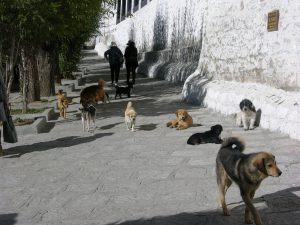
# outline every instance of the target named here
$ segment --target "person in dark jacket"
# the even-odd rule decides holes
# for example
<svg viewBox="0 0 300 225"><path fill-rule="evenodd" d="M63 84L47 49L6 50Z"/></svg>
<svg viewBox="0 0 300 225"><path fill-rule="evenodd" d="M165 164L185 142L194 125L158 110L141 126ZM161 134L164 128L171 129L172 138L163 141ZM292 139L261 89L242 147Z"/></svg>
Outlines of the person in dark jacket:
<svg viewBox="0 0 300 225"><path fill-rule="evenodd" d="M119 78L120 68L122 66L124 59L123 60L123 55L121 51L117 46L115 42L111 42L111 47L104 53L104 57L108 60L109 60L111 75L111 84L113 85L115 81L116 86Z"/></svg>
<svg viewBox="0 0 300 225"><path fill-rule="evenodd" d="M125 62L127 74L127 83L129 83L130 75L131 72L132 74L132 82L134 85L135 81L136 73L135 71L138 65L137 53L138 53L136 46L135 48L135 44L133 41L129 40L127 44L128 46L126 47L124 57L125 55Z"/></svg>
<svg viewBox="0 0 300 225"><path fill-rule="evenodd" d="M2 124L3 126L3 124L8 122L9 114L10 116L8 100L6 93L6 87L3 78L3 73L0 67L0 120ZM1 142L1 129L0 131L0 155L1 157L4 153ZM3 129L3 133L6 134L6 132L9 132L9 130ZM6 139L5 141L7 141ZM13 143L12 141L11 143Z"/></svg>

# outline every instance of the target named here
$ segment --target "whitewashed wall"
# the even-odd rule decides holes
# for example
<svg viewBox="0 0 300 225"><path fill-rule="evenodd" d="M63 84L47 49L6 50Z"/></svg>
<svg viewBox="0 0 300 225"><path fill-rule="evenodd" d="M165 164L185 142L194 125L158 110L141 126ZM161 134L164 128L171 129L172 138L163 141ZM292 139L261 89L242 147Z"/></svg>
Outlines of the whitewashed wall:
<svg viewBox="0 0 300 225"><path fill-rule="evenodd" d="M300 0L257 0L253 1L243 0L208 0L207 9L205 17L204 47L200 66L205 67L208 73L216 79L234 80L243 82L248 81L268 84L268 85L288 90L292 89L294 90L299 89L300 85ZM279 31L267 32L267 13L277 9L279 12Z"/></svg>
<svg viewBox="0 0 300 225"><path fill-rule="evenodd" d="M148 4L134 13L132 17L127 17L127 19L119 23L116 28L112 27L112 32L105 37L105 40L109 39L117 42L121 49L125 49L127 41L130 39L134 39L136 45L140 51L152 51L156 41L161 41L166 43L165 48L170 48L178 42L177 46L183 41L185 41L184 46L179 46L182 47L188 46L200 38L200 33L203 14L205 4L201 4L205 0L180 0L176 1L174 0L170 1L166 0L153 0L148 2ZM158 37L164 40L156 40ZM115 17L111 19L115 22Z"/></svg>
<svg viewBox="0 0 300 225"><path fill-rule="evenodd" d="M153 77L154 72L168 59L166 52L191 46L199 46L198 66L194 73L188 70L191 74L174 78L169 76L177 76L176 71L172 71L165 79L176 81L186 79L183 88L182 95L184 101L207 106L223 113L229 114L238 111L238 103L245 97L249 98L255 103L256 107L262 109L262 117L261 126L273 130L278 130L300 140L300 134L298 130L300 123L300 7L300 0L170 0L153 0L144 7L125 20L118 24L107 37L117 42L123 51L129 38L134 40L140 52L148 52L155 51L159 54L145 54L150 60L144 60L143 68L147 68L149 76ZM279 10L279 31L267 32L267 14L274 10ZM151 60L151 55L155 55L159 59ZM180 65L178 62L173 64L174 68Z"/></svg>
<svg viewBox="0 0 300 225"><path fill-rule="evenodd" d="M129 39L134 39L140 52L156 50L157 44L163 49L180 48L192 45L201 39L201 31L203 27L203 46L199 64L199 68L205 68L206 74L216 79L233 80L243 82L256 82L287 90L299 90L300 86L300 0L294 0L186 0L152 0L144 7L140 9L130 17L119 23L116 27L112 27L110 34L106 36L105 40L114 41L124 50ZM280 15L279 22L279 30L274 32L267 32L267 14L275 9L279 10Z"/></svg>

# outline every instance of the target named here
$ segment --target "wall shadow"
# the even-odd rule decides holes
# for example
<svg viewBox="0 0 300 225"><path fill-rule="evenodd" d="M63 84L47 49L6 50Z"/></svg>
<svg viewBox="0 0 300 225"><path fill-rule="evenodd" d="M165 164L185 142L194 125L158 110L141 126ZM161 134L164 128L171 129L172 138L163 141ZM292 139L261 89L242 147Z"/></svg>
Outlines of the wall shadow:
<svg viewBox="0 0 300 225"><path fill-rule="evenodd" d="M18 214L16 213L12 213L8 214L0 214L0 225L12 225L16 224L17 220L16 217L17 219Z"/></svg>
<svg viewBox="0 0 300 225"><path fill-rule="evenodd" d="M22 145L6 149L5 152L4 158L13 158L22 156L24 154L32 152L41 151L51 150L51 149L59 147L69 147L84 143L91 142L95 140L103 137L112 135L114 133L99 133L92 136L85 137L79 136L71 136L67 137L59 138L58 139L44 142L40 142L29 145Z"/></svg>
<svg viewBox="0 0 300 225"><path fill-rule="evenodd" d="M105 225L176 225L237 225L244 224L244 204L234 207L231 211L231 216L222 216L221 210L212 210L196 212L185 212L173 215L163 216L158 216L150 218L143 218L129 221L109 223ZM296 193L300 191L300 187L293 187L270 194L265 195L259 198L255 199L255 202L264 202L267 207L259 210L264 225L299 225L300 217L300 197Z"/></svg>

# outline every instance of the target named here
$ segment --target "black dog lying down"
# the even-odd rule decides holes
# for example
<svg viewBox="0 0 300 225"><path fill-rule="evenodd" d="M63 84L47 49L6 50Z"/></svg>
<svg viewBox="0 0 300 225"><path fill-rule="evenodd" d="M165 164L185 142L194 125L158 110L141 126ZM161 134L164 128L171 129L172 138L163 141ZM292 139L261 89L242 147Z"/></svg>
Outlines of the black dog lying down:
<svg viewBox="0 0 300 225"><path fill-rule="evenodd" d="M131 82L129 82L127 87L121 87L117 85L114 87L116 88L115 99L116 99L118 95L121 99L122 98L122 94L127 94L128 98L130 98L131 89L133 89L133 83Z"/></svg>
<svg viewBox="0 0 300 225"><path fill-rule="evenodd" d="M213 126L212 126L210 131L208 131L201 133L196 133L191 136L190 137L187 141L187 144L193 145L197 145L201 144L210 143L221 144L222 142L222 138L221 140L220 135L223 130L222 126L218 124Z"/></svg>

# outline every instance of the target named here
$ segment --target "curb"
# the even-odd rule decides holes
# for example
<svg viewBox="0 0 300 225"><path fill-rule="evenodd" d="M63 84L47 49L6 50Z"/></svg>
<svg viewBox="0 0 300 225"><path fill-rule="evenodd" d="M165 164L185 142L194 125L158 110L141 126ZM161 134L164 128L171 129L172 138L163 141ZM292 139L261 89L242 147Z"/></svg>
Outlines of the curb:
<svg viewBox="0 0 300 225"><path fill-rule="evenodd" d="M32 124L28 125L20 126L15 126L16 130L18 135L35 134L47 132L49 130L49 126L48 121L53 120L57 118L57 114L54 110L54 108L47 108L43 113L39 114L28 114L17 116L13 116L13 120L14 119L18 117L22 119L35 119L35 120Z"/></svg>
<svg viewBox="0 0 300 225"><path fill-rule="evenodd" d="M37 118L32 124L28 125L20 126L16 126L16 130L18 135L35 134L42 133L45 129L47 125L46 117L39 117L41 118Z"/></svg>

